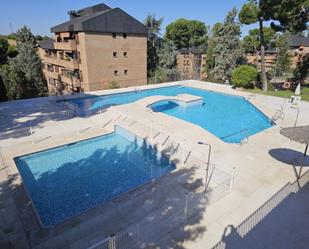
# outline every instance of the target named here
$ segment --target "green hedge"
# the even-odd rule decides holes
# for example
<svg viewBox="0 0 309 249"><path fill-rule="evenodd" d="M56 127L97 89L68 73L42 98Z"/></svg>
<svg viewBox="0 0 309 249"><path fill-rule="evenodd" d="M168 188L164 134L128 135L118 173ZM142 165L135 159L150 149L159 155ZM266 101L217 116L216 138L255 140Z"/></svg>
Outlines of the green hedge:
<svg viewBox="0 0 309 249"><path fill-rule="evenodd" d="M253 88L256 81L257 80L258 72L256 68L252 66L246 65L242 65L238 67L232 72L232 76L231 80L232 82L236 87Z"/></svg>

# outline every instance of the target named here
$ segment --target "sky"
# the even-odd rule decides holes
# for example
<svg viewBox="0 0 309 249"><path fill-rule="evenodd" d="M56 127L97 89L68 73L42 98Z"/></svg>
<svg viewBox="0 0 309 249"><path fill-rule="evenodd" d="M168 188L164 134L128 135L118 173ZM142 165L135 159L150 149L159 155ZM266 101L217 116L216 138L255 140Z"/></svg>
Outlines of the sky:
<svg viewBox="0 0 309 249"><path fill-rule="evenodd" d="M126 12L140 21L144 20L148 13L155 14L157 18L163 17L162 34L164 34L166 25L179 18L194 19L204 22L208 27L218 22L223 22L228 11L235 7L238 9L248 0L157 0L69 0L53 0L49 1L43 0L2 0L0 11L0 34L6 35L17 30L24 25L28 26L35 35L44 35L51 36L50 27L54 26L68 20L67 10L77 10L81 8L97 4L103 2L113 8L118 7L122 9ZM246 35L249 29L256 28L256 25L250 25L248 26L242 26L242 36Z"/></svg>

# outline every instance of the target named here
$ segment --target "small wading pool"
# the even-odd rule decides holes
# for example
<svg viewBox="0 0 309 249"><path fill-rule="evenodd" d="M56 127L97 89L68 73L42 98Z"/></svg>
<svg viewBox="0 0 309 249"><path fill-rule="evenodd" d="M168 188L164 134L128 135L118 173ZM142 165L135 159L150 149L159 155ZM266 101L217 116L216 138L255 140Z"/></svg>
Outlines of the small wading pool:
<svg viewBox="0 0 309 249"><path fill-rule="evenodd" d="M60 223L72 217L80 214L84 211L118 196L123 193L149 182L153 179L160 177L175 169L175 165L165 157L141 139L136 137L120 127L116 127L116 131L110 134L79 142L15 158L15 162L23 180L23 182L32 201L37 214L42 226L49 227Z"/></svg>

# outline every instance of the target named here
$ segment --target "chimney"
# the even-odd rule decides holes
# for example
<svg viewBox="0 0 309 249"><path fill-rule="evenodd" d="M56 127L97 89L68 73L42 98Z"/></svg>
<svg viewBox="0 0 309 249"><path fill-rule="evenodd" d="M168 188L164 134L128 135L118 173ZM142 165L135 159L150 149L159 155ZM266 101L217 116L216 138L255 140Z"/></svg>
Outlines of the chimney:
<svg viewBox="0 0 309 249"><path fill-rule="evenodd" d="M68 11L68 12L70 19L71 19L75 18L79 16L79 14L76 14L78 13L74 10L72 10Z"/></svg>

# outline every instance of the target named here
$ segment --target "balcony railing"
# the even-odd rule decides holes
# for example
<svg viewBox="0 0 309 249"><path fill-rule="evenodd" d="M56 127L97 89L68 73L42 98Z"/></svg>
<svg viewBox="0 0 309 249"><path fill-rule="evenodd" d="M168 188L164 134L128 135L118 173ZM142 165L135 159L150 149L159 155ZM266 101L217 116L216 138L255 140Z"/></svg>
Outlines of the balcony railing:
<svg viewBox="0 0 309 249"><path fill-rule="evenodd" d="M77 46L76 41L72 39L73 40L68 40L60 42L54 42L54 48L58 50L63 50L72 51L77 50Z"/></svg>
<svg viewBox="0 0 309 249"><path fill-rule="evenodd" d="M80 79L76 78L78 77L72 76L72 78L64 75L60 75L60 77L61 81L69 85L71 85L73 82L73 85L78 87L82 84L81 83Z"/></svg>
<svg viewBox="0 0 309 249"><path fill-rule="evenodd" d="M71 59L73 58L67 59L61 59L57 57L49 56L51 57L46 57L44 58L44 62L47 63L56 65L67 68L73 69L77 69L79 68L79 64L77 59Z"/></svg>

